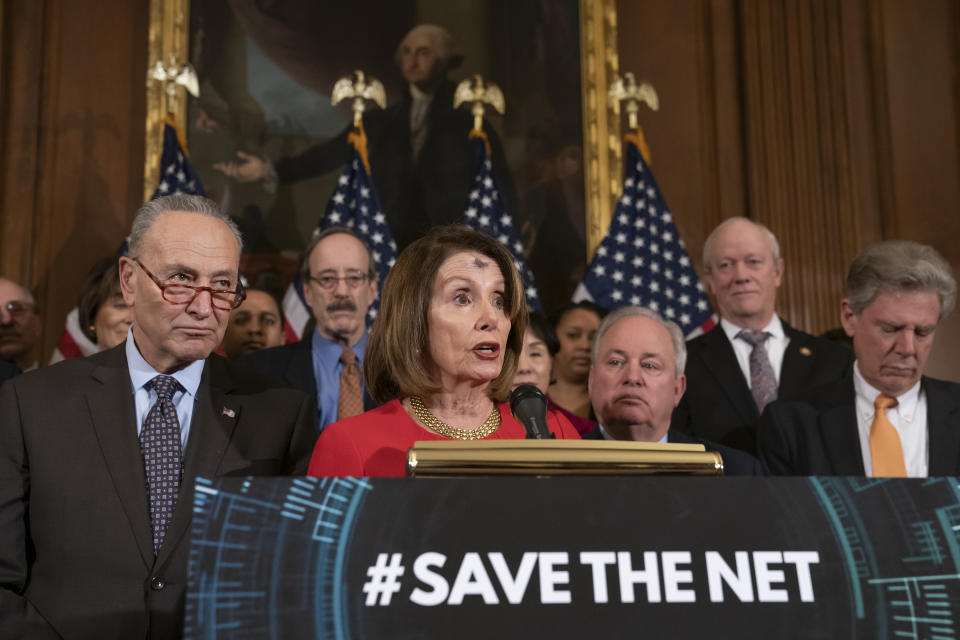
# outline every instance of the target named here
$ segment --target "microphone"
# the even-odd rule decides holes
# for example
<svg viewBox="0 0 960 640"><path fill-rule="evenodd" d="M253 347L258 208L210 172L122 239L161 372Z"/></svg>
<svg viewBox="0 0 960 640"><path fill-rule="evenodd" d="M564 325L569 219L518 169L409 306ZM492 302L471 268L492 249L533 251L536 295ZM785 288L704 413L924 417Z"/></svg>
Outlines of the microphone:
<svg viewBox="0 0 960 640"><path fill-rule="evenodd" d="M532 384L524 384L519 386L511 393L510 400L511 411L514 416L524 427L527 439L545 439L556 438L550 432L547 425L547 399L541 390Z"/></svg>

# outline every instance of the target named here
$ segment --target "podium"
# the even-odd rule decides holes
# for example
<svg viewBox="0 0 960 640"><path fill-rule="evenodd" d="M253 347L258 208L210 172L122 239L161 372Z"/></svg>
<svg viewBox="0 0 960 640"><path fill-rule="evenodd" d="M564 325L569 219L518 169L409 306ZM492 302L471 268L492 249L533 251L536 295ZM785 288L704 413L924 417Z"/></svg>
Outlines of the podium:
<svg viewBox="0 0 960 640"><path fill-rule="evenodd" d="M957 479L883 480L860 478L514 477L435 479L294 478L228 478L197 481L184 638L544 638L643 637L818 638L953 637L960 604L960 496Z"/></svg>

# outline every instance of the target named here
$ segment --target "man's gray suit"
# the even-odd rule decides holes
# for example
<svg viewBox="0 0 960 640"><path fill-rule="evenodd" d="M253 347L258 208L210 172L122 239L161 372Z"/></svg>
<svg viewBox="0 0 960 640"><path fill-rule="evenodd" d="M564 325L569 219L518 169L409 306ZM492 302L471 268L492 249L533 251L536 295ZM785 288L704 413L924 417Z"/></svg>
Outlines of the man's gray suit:
<svg viewBox="0 0 960 640"><path fill-rule="evenodd" d="M793 400L776 401L767 406L762 417L758 440L760 459L769 473L776 475L865 475L857 422L854 383L851 375L842 380L812 390ZM929 462L928 471L929 476L960 476L960 385L923 376L921 382L923 391L926 395Z"/></svg>
<svg viewBox="0 0 960 640"><path fill-rule="evenodd" d="M197 476L304 474L316 437L310 400L297 390L275 388L261 376L237 368L218 356L208 357L198 389L183 464L183 476L176 510L157 557L153 553L146 483L135 423L134 399L123 345L85 359L69 361L7 381L0 392L0 637L62 638L177 638L181 635L194 481Z"/></svg>

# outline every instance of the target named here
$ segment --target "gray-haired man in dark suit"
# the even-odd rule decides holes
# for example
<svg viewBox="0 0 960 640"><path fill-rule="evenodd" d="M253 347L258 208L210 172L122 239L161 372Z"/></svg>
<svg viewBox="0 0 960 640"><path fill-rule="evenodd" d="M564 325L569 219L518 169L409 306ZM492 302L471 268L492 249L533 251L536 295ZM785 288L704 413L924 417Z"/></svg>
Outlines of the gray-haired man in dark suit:
<svg viewBox="0 0 960 640"><path fill-rule="evenodd" d="M316 437L309 398L297 390L272 388L269 382L211 354L222 339L230 310L243 299L238 274L241 239L235 225L209 200L193 196L169 196L144 204L133 223L129 256L119 259L123 298L134 308L134 322L124 344L87 358L72 360L10 380L0 390L0 637L51 638L180 638L182 625L194 481L197 476L298 474L304 472Z"/></svg>

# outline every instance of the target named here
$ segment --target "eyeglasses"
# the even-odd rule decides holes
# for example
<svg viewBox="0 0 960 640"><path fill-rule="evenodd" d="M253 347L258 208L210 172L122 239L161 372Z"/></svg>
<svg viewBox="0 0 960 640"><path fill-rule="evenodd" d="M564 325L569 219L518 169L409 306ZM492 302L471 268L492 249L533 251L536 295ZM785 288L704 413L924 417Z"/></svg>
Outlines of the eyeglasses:
<svg viewBox="0 0 960 640"><path fill-rule="evenodd" d="M332 275L314 276L310 276L310 280L316 283L323 289L328 291L333 290L338 287L340 280L344 281L349 289L355 289L368 281L370 276L366 273L353 273L341 277Z"/></svg>
<svg viewBox="0 0 960 640"><path fill-rule="evenodd" d="M12 300L4 304L2 308L6 310L12 318L18 318L34 310L35 306L34 304L18 300Z"/></svg>
<svg viewBox="0 0 960 640"><path fill-rule="evenodd" d="M155 276L137 259L133 259L148 276L158 287L164 300L174 304L190 304L202 291L208 291L211 295L212 305L218 309L228 311L238 307L247 296L242 286L239 282L235 290L216 289L211 287L182 284L164 284Z"/></svg>

